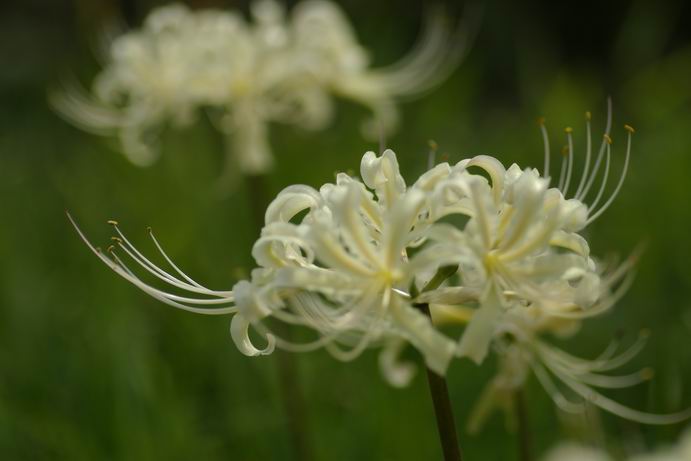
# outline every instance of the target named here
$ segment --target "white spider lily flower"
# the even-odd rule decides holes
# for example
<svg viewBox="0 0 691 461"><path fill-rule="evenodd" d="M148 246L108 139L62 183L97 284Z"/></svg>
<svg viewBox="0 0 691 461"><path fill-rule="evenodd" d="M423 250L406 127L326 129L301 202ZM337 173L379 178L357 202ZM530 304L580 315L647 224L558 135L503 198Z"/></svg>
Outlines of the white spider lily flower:
<svg viewBox="0 0 691 461"><path fill-rule="evenodd" d="M155 298L180 309L203 314L232 314L231 335L238 349L246 355L268 354L277 346L290 351L305 351L324 347L338 359L353 360L367 347L397 338L411 344L422 353L429 368L443 375L456 350L456 341L442 334L434 328L429 317L415 306L408 292L426 284L438 268L456 263L458 251L433 236L444 231L444 227L435 228L430 221L429 191L451 171L447 164L439 165L408 188L400 174L395 154L388 150L378 157L372 152L365 153L361 165L362 182L345 174L339 174L336 183L323 185L318 191L308 186L290 186L278 195L266 210L266 225L251 251L259 267L252 272L251 281L240 281L230 291L209 290L193 280L174 264L151 233L155 245L173 272L160 268L130 243L115 221L110 222L116 233L106 253L93 246L77 228L79 234L96 255L118 274ZM306 327L319 335L313 342L299 344L287 340L272 332L275 321ZM136 274L144 271L170 287L163 291ZM268 342L264 348L256 347L249 337L251 326ZM427 234L434 237L427 243Z"/></svg>
<svg viewBox="0 0 691 461"><path fill-rule="evenodd" d="M262 321L265 317L314 330L318 337L311 343L297 344L276 336L276 346L289 350L301 351L324 347L339 360L352 360L368 347L397 338L412 345L422 353L428 367L442 376L456 351L456 342L436 330L428 317L413 305L409 292L411 287L426 283L419 274L433 274L439 267L454 264L456 251L444 244L426 240L427 232L433 232L428 219L430 205L427 190L434 181L428 173L409 188L400 174L395 154L388 149L379 158L372 152L365 153L361 165L362 182L343 173L338 174L336 184L327 184L317 190L307 186L291 186L282 191L267 209L265 227L252 253L260 268L254 271L252 282L242 282L243 287L253 291L253 295L242 299L236 294L236 302L241 314L265 335L271 334L270 327ZM449 165L440 165L435 171L450 170Z"/></svg>
<svg viewBox="0 0 691 461"><path fill-rule="evenodd" d="M623 293L630 282L631 261L607 273L602 273L591 258L587 242L578 232L600 215L612 202L621 187L628 167L633 129L627 126L628 136L624 166L620 179L613 193L600 208L596 208L602 197L608 176L611 139L609 135L610 115L603 143L593 169L589 168L591 146L589 129L585 167L575 197L567 199L573 171L571 130L567 128L570 150L559 186L549 189L549 180L534 169L523 170L514 164L507 171L498 160L484 155L461 161L453 169L452 175L435 193L442 196L436 203L435 215L460 214L470 218L462 232L452 236L457 246L467 249L459 268L464 285L425 295L420 301L454 304L454 296L466 296L469 290L479 294L477 300L479 307L460 341L459 354L479 363L483 361L503 315L516 306L532 306L559 318L580 319L599 314L610 308ZM607 159L600 189L592 205L588 206L582 201L593 185L605 154ZM489 178L468 171L472 166L482 169ZM448 206L443 203L449 197L453 197L453 206Z"/></svg>
<svg viewBox="0 0 691 461"><path fill-rule="evenodd" d="M602 200L609 171L611 138L611 110L605 135L593 168L589 168L591 154L590 119L588 114L586 161L574 198L568 198L569 185L573 182L573 154L572 129L566 129L569 146L558 187L549 189L549 180L532 169L521 170L516 164L506 170L494 157L480 156L462 161L454 167L449 179L441 182L435 193L453 201L448 205L441 199L434 201L437 206L433 216L456 213L468 216L469 220L462 232L447 235L446 244L455 241L458 248L466 248L458 270L463 284L444 288L421 295L417 301L446 304L439 320L471 318L459 342L458 355L467 357L479 364L483 362L492 345L499 356L500 371L478 404L471 426L477 428L491 407L503 401L509 406L514 393L522 387L531 370L559 407L567 411L582 411L582 406L567 399L554 381L554 377L573 394L621 417L649 424L665 424L680 421L690 416L689 411L667 415L652 414L630 409L595 391L595 387L614 388L631 386L651 376L648 370L626 376L609 376L604 374L625 364L642 348L642 340L620 355L609 357L615 350L610 350L600 358L590 361L572 356L540 339L545 332L562 336L576 333L583 319L600 314L610 309L629 287L633 278L634 256L617 267L599 265L591 258L587 241L577 233L603 213L620 190L628 167L633 129L626 125L628 135L623 169L617 185L601 207L596 206ZM598 174L602 183L593 202L587 206L584 201ZM467 172L470 167L480 167L490 178ZM479 306L471 315L466 315L467 305ZM602 159L606 159L604 173L600 173ZM438 309L432 304L432 314ZM546 172L549 158L546 154Z"/></svg>
<svg viewBox="0 0 691 461"><path fill-rule="evenodd" d="M234 160L245 174L259 174L270 170L273 161L268 136L268 125L272 122L291 124L309 130L323 129L333 118L333 95L349 99L364 105L372 111L377 124L368 123L370 134L394 129L398 116L397 103L401 98L421 94L444 80L458 64L467 50L469 28L452 29L441 15L432 16L418 45L397 64L381 69L371 68L367 51L358 41L346 16L336 4L325 0L309 0L299 3L289 15L280 3L272 0L255 0L251 5L251 22L235 12L216 10L191 11L179 3L152 10L141 28L114 38L109 49L105 67L93 82L93 96L73 83L51 95L51 103L65 118L81 128L97 134L119 137L123 151L130 161L141 166L151 164L157 157L157 134L166 125L183 126L191 123L200 109L213 109L210 113L217 126L227 137Z"/></svg>

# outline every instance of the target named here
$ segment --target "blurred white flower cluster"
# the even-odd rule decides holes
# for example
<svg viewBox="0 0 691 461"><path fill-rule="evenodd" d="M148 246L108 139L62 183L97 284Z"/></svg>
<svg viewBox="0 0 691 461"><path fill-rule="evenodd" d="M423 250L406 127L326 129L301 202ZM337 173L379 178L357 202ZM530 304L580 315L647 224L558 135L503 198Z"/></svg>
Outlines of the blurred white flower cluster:
<svg viewBox="0 0 691 461"><path fill-rule="evenodd" d="M513 164L508 170L496 159L483 154L454 164L442 163L432 167L408 187L400 173L396 155L389 149L380 156L368 151L361 160L360 179L343 173L317 190L306 185L291 186L282 191L266 210L265 226L251 253L259 266L249 280L238 282L231 291L215 291L202 287L177 268L154 239L156 245L178 276L155 266L125 238L117 225L110 258L91 247L114 271L162 301L193 312L234 315L231 325L232 338L244 355L270 354L276 346L291 351L307 351L323 347L340 360L352 360L368 347L382 346L381 365L384 375L395 386L407 385L415 371L414 366L399 359L404 346L411 345L421 353L428 368L443 376L453 358L466 357L482 365L491 349L499 356L499 371L479 400L470 425L478 427L494 406L512 402L510 397L521 388L532 371L557 405L566 412L583 412L583 400L625 418L651 424L671 423L689 417L689 412L661 416L627 408L593 389L626 387L650 378L649 370L619 377L607 373L629 362L644 344L644 337L622 352L614 343L597 358L589 361L571 355L547 342L544 335L568 336L577 332L583 320L608 311L630 285L633 257L620 264L603 265L593 259L581 231L609 207L623 184L629 162L633 129L626 125L627 139L622 171L613 188L606 189L611 163L611 107L605 133L597 151L593 151L589 113L586 126L586 147L581 175L575 174L572 129L566 129L567 145L557 187L550 187L549 168L550 151L545 128L545 173ZM138 277L116 253L125 254L147 271L185 295L159 290ZM304 342L292 342L278 334L277 322L301 327ZM267 343L257 348L250 337L250 327ZM447 325L466 325L458 340Z"/></svg>
<svg viewBox="0 0 691 461"><path fill-rule="evenodd" d="M334 110L333 95L349 99L364 105L372 111L372 118L365 126L366 135L372 136L395 129L398 116L396 102L398 98L422 93L445 79L460 62L467 45L466 30L452 29L442 14L431 15L423 36L410 54L388 68L372 69L367 51L358 41L344 13L335 3L324 0L306 0L296 5L289 16L281 4L273 0L255 0L251 5L251 23L235 12L218 10L191 11L180 3L158 8L147 17L141 29L128 32L114 39L110 45L105 66L93 83L93 95L88 94L73 82L51 96L54 107L67 119L79 127L98 134L119 136L124 154L136 165L148 165L157 158L157 133L167 124L182 126L191 123L201 108L206 108L219 129L229 137L230 149L241 171L250 174L263 173L271 167L272 157L268 136L268 123L273 122L292 124L308 130L322 129L331 121Z"/></svg>
<svg viewBox="0 0 691 461"><path fill-rule="evenodd" d="M645 453L628 456L624 458L616 458L610 455L606 450L594 447L587 446L571 442L565 442L558 445L551 449L543 458L544 461L613 461L617 459L625 459L629 461L691 461L691 429L687 429L675 444L649 453Z"/></svg>

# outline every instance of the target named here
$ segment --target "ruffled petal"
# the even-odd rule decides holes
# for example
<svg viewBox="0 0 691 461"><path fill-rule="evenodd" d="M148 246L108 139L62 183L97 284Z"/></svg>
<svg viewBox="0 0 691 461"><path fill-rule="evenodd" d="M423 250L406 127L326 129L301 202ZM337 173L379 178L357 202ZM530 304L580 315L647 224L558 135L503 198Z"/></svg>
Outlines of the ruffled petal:
<svg viewBox="0 0 691 461"><path fill-rule="evenodd" d="M398 339L392 339L385 344L379 356L379 365L381 373L389 384L395 387L400 388L408 386L417 372L417 368L415 364L401 359L401 354L406 345L405 341Z"/></svg>
<svg viewBox="0 0 691 461"><path fill-rule="evenodd" d="M378 158L374 152L367 152L363 157L361 162L360 173L364 183L370 188L375 190L379 203L385 207L393 205L396 200L406 189L406 185L403 178L400 174L399 167L395 153L392 150L388 149Z"/></svg>
<svg viewBox="0 0 691 461"><path fill-rule="evenodd" d="M242 314L237 314L232 318L230 329L231 336L236 346L240 352L247 356L255 356L271 354L274 350L276 341L274 336L270 334L266 334L267 345L262 349L255 347L249 337L249 329L250 323Z"/></svg>
<svg viewBox="0 0 691 461"><path fill-rule="evenodd" d="M270 203L265 214L265 222L269 224L277 221L286 222L290 221L294 216L307 209L311 209L319 206L322 201L320 193L311 187L302 185L293 185L286 188L278 194L276 198Z"/></svg>

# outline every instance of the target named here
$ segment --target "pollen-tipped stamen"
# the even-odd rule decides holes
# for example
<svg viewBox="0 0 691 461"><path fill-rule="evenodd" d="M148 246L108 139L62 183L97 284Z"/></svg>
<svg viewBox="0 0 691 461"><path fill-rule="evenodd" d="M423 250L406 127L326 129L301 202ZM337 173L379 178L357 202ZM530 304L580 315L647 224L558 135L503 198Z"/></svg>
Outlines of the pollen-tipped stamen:
<svg viewBox="0 0 691 461"><path fill-rule="evenodd" d="M584 165L583 170L579 184L574 196L576 199L580 196L585 186L586 180L588 176L591 158L592 150L591 118L591 113L586 111L585 115L586 123L586 156Z"/></svg>
<svg viewBox="0 0 691 461"><path fill-rule="evenodd" d="M562 147L561 153L562 155L561 163L559 179L557 187L559 190L563 190L563 187L565 182L567 170L569 151L568 144Z"/></svg>
<svg viewBox="0 0 691 461"><path fill-rule="evenodd" d="M549 138L547 130L545 126L545 121L544 117L540 117L538 121L543 140L544 154L544 158L543 177L548 178L550 177L549 171L550 167L550 153Z"/></svg>
<svg viewBox="0 0 691 461"><path fill-rule="evenodd" d="M567 138L568 158L568 164L565 182L563 186L559 188L566 199L571 181L573 169L574 158L573 131L572 127L567 127L565 130Z"/></svg>
<svg viewBox="0 0 691 461"><path fill-rule="evenodd" d="M575 198L583 202L591 188L598 174L605 152L607 144L607 138L610 136L612 120L612 105L611 98L608 98L607 103L608 108L607 111L607 118L605 131L593 169L581 193L574 197Z"/></svg>
<svg viewBox="0 0 691 461"><path fill-rule="evenodd" d="M214 299L206 298L202 299L196 298L187 298L170 293L164 292L144 282L135 275L122 261L114 252L116 245L111 245L107 251L113 256L113 259L108 258L101 250L93 246L80 229L70 214L66 212L68 218L77 232L88 248L112 270L123 278L153 297L169 305L191 312L210 315L222 315L235 313L238 309L234 306L214 308L203 308L182 304L182 302L186 302L198 304L226 304L235 302L232 292L224 292L226 295L215 294L209 290L206 294L210 296L215 296L219 299ZM172 285L180 288L158 274L152 272L159 278ZM126 248L121 240L117 245L125 251Z"/></svg>
<svg viewBox="0 0 691 461"><path fill-rule="evenodd" d="M610 169L611 159L611 143L607 142L606 154L605 167L600 187L596 196L592 203L588 207L589 212L595 209L598 204L603 196L608 180L609 173Z"/></svg>
<svg viewBox="0 0 691 461"><path fill-rule="evenodd" d="M627 129L627 145L623 169L616 187L610 197L594 215L590 216L586 222L586 225L589 225L606 211L616 198L620 191L626 177L630 160L631 149L633 129L630 126L626 125Z"/></svg>

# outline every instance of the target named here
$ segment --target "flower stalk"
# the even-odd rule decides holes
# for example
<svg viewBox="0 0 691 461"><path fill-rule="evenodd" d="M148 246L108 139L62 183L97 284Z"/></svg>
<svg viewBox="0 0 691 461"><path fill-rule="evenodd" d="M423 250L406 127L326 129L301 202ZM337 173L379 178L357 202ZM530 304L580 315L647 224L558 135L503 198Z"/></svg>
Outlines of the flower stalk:
<svg viewBox="0 0 691 461"><path fill-rule="evenodd" d="M426 366L426 371L429 389L433 403L438 431L445 461L462 461L462 456L460 446L457 435L456 427L449 394L446 379ZM454 274L458 268L457 266L441 267L423 289L423 292L438 288L441 283ZM431 320L431 312L427 303L422 303L414 305Z"/></svg>
<svg viewBox="0 0 691 461"><path fill-rule="evenodd" d="M456 427L446 380L446 379L426 366L426 371L430 393L433 403L438 431L445 461L461 461L462 458L460 446L457 435ZM431 318L430 312L428 304L418 304L417 307L424 313Z"/></svg>
<svg viewBox="0 0 691 461"><path fill-rule="evenodd" d="M524 389L518 389L514 394L514 402L517 419L518 429L518 459L521 461L532 461L532 440Z"/></svg>

